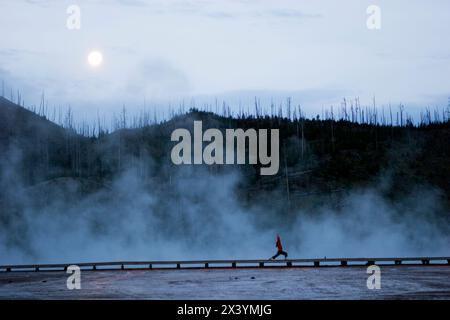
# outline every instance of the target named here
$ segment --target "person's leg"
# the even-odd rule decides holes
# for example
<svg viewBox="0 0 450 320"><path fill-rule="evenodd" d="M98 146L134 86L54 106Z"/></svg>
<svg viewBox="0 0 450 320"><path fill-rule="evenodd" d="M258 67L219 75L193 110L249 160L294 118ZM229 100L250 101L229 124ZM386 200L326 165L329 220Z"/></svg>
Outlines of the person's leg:
<svg viewBox="0 0 450 320"><path fill-rule="evenodd" d="M276 254L276 255L273 256L272 259L276 259L281 253L279 250Z"/></svg>
<svg viewBox="0 0 450 320"><path fill-rule="evenodd" d="M284 255L285 259L287 259L288 255L288 253L284 251L281 251L280 254Z"/></svg>

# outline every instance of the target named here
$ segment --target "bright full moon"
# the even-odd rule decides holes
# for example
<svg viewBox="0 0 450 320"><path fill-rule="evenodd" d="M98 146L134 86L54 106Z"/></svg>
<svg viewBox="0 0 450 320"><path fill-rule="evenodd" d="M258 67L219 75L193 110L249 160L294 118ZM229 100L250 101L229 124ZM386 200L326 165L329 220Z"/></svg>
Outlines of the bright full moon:
<svg viewBox="0 0 450 320"><path fill-rule="evenodd" d="M93 51L89 53L88 57L88 61L89 65L93 67L97 67L101 65L103 61L103 56L101 52L97 51Z"/></svg>

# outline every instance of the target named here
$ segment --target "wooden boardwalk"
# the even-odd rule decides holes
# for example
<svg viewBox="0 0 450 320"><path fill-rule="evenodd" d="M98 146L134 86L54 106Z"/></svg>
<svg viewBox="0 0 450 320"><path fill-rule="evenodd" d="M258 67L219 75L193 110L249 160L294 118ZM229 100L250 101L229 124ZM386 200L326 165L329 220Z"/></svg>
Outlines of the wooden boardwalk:
<svg viewBox="0 0 450 320"><path fill-rule="evenodd" d="M397 266L408 265L450 265L450 257L397 257L393 258L332 258L310 259L270 260L208 260L186 261L128 261L76 263L56 264L14 265L0 265L0 272L29 271L65 271L70 266L78 266L82 270L105 270L168 269L197 269L220 268L267 268L320 267L343 267L375 265L393 265Z"/></svg>

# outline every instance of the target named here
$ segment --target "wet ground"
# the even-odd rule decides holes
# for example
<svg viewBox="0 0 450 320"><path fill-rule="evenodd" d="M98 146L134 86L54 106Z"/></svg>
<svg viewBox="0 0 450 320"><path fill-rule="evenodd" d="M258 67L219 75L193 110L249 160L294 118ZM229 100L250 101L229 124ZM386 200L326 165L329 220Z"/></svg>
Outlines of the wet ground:
<svg viewBox="0 0 450 320"><path fill-rule="evenodd" d="M370 275L366 273L366 267L302 268L270 268L187 270L145 270L81 271L81 290L68 290L66 282L69 275L61 271L37 272L0 272L0 299L251 299L450 299L450 266L381 266L381 289L368 290L367 279Z"/></svg>

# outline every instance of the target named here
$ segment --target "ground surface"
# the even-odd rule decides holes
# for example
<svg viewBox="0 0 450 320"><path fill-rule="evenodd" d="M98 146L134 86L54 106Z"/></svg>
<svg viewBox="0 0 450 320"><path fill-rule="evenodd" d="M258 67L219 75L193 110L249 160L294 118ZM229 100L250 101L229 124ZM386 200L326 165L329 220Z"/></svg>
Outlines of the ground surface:
<svg viewBox="0 0 450 320"><path fill-rule="evenodd" d="M81 271L81 290L68 290L66 284L68 274L61 272L0 272L0 299L163 299L450 299L450 266L381 266L381 290L368 290L366 283L368 276L365 267L307 268L245 269L175 270Z"/></svg>

